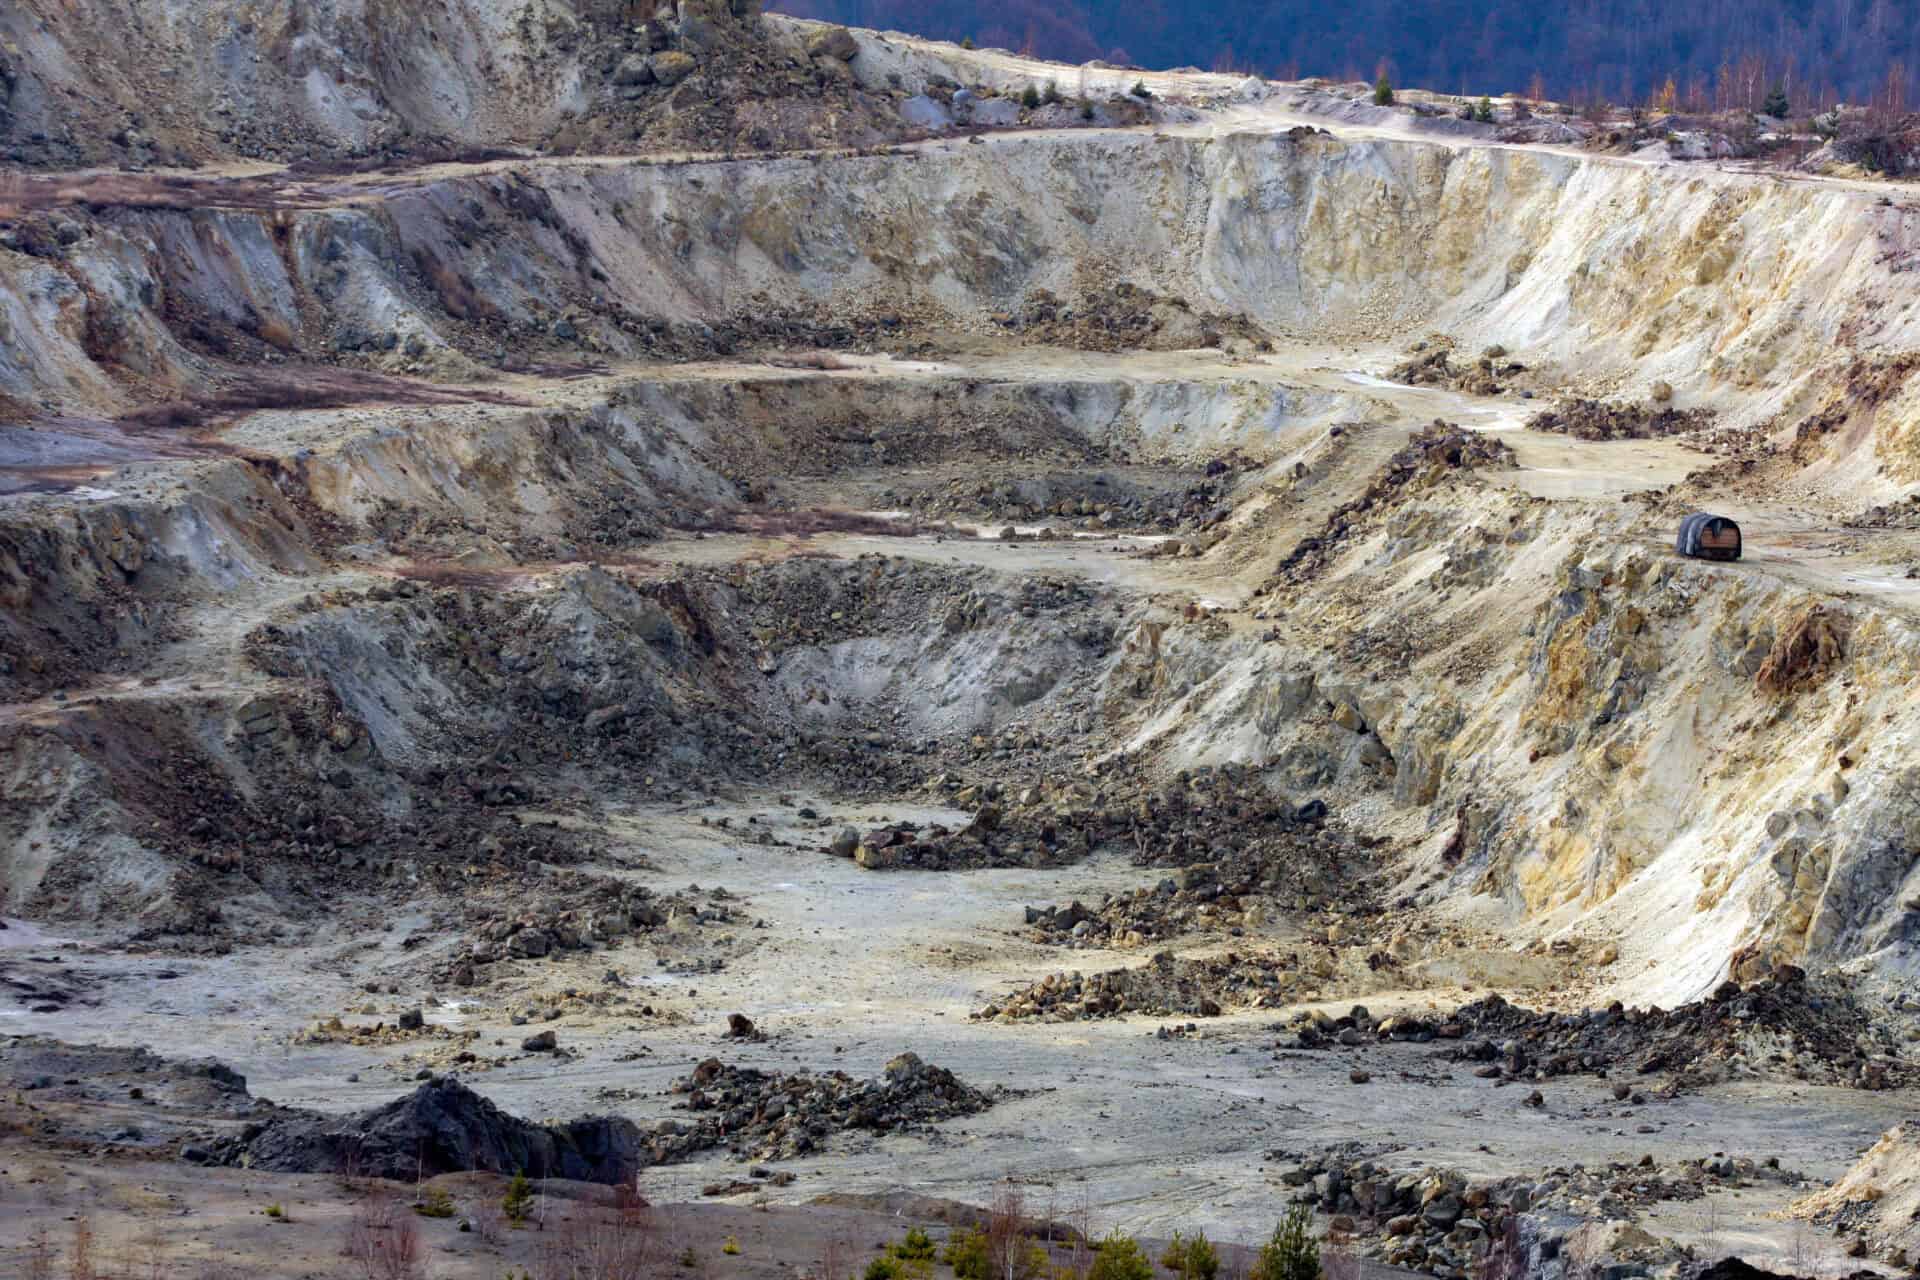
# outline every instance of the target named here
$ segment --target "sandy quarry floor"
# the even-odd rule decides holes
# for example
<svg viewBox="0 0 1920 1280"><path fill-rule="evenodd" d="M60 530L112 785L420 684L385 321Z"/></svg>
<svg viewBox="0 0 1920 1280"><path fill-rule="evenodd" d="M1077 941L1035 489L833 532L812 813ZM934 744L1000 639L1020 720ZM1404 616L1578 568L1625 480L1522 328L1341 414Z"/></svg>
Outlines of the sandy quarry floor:
<svg viewBox="0 0 1920 1280"><path fill-rule="evenodd" d="M967 1020L982 1000L1056 966L1090 970L1132 961L1116 953L1050 951L1014 937L1022 906L1134 886L1153 873L1098 862L1059 872L869 873L806 848L773 850L731 839L699 819L759 817L778 836L805 837L776 798L750 796L667 813L613 810L603 825L616 851L645 852L659 867L642 878L658 886L725 884L756 923L704 941L720 972L676 975L639 944L538 966L480 997L416 986L369 1002L388 1018L418 1003L432 1026L479 1030L483 1046L519 1038L500 1005L538 1003L539 992L600 985L609 968L677 1023L570 1015L550 1025L575 1058L528 1055L473 1079L505 1108L554 1118L616 1106L643 1123L671 1115L667 1084L716 1052L744 1065L869 1073L906 1047L976 1083L1029 1091L981 1116L947 1126L934 1144L911 1138L844 1141L828 1156L785 1162L799 1180L753 1197L798 1205L825 1191L883 1193L907 1186L922 1194L982 1204L1002 1178L1019 1178L1034 1199L1088 1200L1099 1222L1152 1236L1197 1226L1230 1241L1272 1213L1286 1156L1356 1140L1394 1165L1440 1164L1487 1176L1518 1168L1728 1153L1780 1160L1813 1179L1829 1180L1907 1108L1902 1095L1741 1083L1634 1107L1615 1103L1602 1080L1551 1083L1542 1110L1418 1046L1381 1046L1359 1054L1374 1081L1349 1085L1349 1056L1278 1052L1272 1014L1210 1019L1192 1039L1156 1040L1154 1019L1011 1027ZM375 1105L402 1089L413 1068L404 1050L293 1043L300 1030L363 1001L362 984L415 971L418 959L398 944L418 922L401 916L362 942L345 923L310 944L242 951L214 961L95 954L11 921L6 951L61 955L85 975L99 1006L10 1022L73 1041L142 1042L163 1055L216 1055L243 1070L254 1093L288 1104L344 1111ZM1756 1252L1823 1247L1764 1217L1789 1197L1760 1190L1722 1197L1715 1222L1704 1205L1667 1205L1649 1216L1648 1229L1704 1238ZM651 1198L674 1203L746 1171L711 1159L649 1171L641 1185ZM892 803L859 810L796 794L848 823L956 816ZM1366 995L1375 1011L1449 1005L1465 992L1432 990ZM764 1045L725 1043L726 1014L746 1010L771 1037ZM1516 999L1552 1000L1553 992L1509 987Z"/></svg>

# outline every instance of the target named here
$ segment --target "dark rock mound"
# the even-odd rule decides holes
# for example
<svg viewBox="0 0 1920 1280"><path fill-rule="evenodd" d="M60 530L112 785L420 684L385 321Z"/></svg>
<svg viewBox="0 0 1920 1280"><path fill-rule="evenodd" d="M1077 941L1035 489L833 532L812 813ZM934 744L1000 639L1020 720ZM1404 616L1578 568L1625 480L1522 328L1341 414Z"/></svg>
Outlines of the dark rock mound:
<svg viewBox="0 0 1920 1280"><path fill-rule="evenodd" d="M1621 1003L1579 1013L1530 1010L1492 994L1440 1018L1402 1016L1375 1023L1361 1016L1318 1022L1299 1017L1297 1047L1313 1050L1379 1040L1458 1041L1445 1052L1454 1060L1482 1064L1476 1073L1491 1078L1537 1080L1564 1075L1667 1072L1674 1088L1724 1079L1737 1059L1743 1070L1771 1077L1876 1090L1903 1087L1914 1078L1914 1065L1900 1056L1900 1045L1869 1007L1843 988L1812 984L1801 969L1785 965L1748 987L1726 981L1708 998L1671 1009L1629 1009Z"/></svg>
<svg viewBox="0 0 1920 1280"><path fill-rule="evenodd" d="M251 1167L286 1172L351 1172L366 1176L406 1179L462 1171L481 1171L612 1184L629 1180L642 1165L640 1132L632 1122L615 1116L585 1117L561 1125L543 1126L512 1116L456 1080L441 1077L388 1104L353 1117L333 1117L311 1112L283 1111L215 1152L221 1163L236 1164L246 1157Z"/></svg>
<svg viewBox="0 0 1920 1280"><path fill-rule="evenodd" d="M1575 397L1536 415L1525 424L1529 430L1569 435L1583 440L1602 441L1663 438L1695 431L1712 424L1715 416L1710 410L1681 410L1659 403L1637 404L1613 403Z"/></svg>
<svg viewBox="0 0 1920 1280"><path fill-rule="evenodd" d="M1689 1280L1808 1280L1797 1273L1783 1273L1763 1269L1736 1257L1729 1257L1713 1263L1698 1272L1690 1273ZM1865 1268L1848 1273L1844 1280L1859 1280L1881 1274Z"/></svg>
<svg viewBox="0 0 1920 1280"><path fill-rule="evenodd" d="M968 1086L947 1070L924 1062L914 1053L902 1053L888 1062L878 1078L860 1081L843 1072L774 1074L707 1060L673 1086L694 1118L688 1122L665 1121L655 1129L650 1149L653 1163L673 1163L724 1145L743 1159L773 1160L808 1154L818 1149L822 1138L833 1132L928 1133L940 1121L976 1114L992 1106L1005 1091L986 1092Z"/></svg>

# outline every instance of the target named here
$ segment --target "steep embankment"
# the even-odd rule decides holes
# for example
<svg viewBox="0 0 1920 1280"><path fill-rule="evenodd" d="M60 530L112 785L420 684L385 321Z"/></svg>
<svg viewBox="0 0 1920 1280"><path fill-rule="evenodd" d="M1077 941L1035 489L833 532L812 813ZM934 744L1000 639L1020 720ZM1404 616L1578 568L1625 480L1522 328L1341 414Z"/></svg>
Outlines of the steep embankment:
<svg viewBox="0 0 1920 1280"><path fill-rule="evenodd" d="M558 152L631 153L679 148L761 150L823 144L866 145L899 135L904 123L887 99L858 90L846 66L847 46L808 46L808 28L775 18L762 22L752 0L678 0L658 5L622 0L463 0L426 6L406 0L170 4L155 0L27 0L0 12L0 161L40 168L191 166L246 160L349 166L390 158L428 159L501 148L531 148Z"/></svg>
<svg viewBox="0 0 1920 1280"><path fill-rule="evenodd" d="M1659 543L1677 510L1546 501L1432 463L1375 509L1349 515L1324 565L1276 582L1256 611L1273 629L1228 647L1178 623L1155 637L1149 715L1130 744L1186 766L1252 760L1297 795L1344 783L1358 806L1402 827L1416 849L1398 893L1448 912L1608 941L1609 965L1587 976L1623 997L1665 1001L1696 997L1729 974L1749 982L1780 962L1820 965L1873 953L1890 976L1910 965L1920 821L1905 747L1920 730L1909 699L1920 638L1908 610L1870 601L1844 602L1775 577L1764 561L1723 569L1672 559Z"/></svg>
<svg viewBox="0 0 1920 1280"><path fill-rule="evenodd" d="M1122 282L1205 315L1245 315L1274 331L1313 340L1448 331L1470 346L1500 342L1543 381L1640 394L1658 380L1754 419L1812 412L1850 358L1908 349L1920 334L1920 318L1889 253L1920 232L1913 213L1854 191L1496 148L1248 133L1211 137L1095 132L997 138L984 147L928 145L886 155L667 165L541 162L396 184L192 188L197 210L70 205L23 218L1 258L9 335L0 388L26 409L112 413L136 386L154 392L207 381L217 359L315 358L453 376L537 350L556 359L702 353L763 341L846 343L925 331L984 328L1048 291L1073 307ZM1875 443L1899 480L1913 470L1905 431L1880 430Z"/></svg>

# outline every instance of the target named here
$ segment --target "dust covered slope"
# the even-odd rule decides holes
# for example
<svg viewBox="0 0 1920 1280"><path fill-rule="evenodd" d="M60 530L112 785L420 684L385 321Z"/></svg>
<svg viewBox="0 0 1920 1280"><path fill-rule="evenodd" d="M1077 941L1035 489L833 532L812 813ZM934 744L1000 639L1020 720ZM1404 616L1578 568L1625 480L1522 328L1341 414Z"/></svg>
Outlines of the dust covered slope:
<svg viewBox="0 0 1920 1280"><path fill-rule="evenodd" d="M650 149L760 150L832 143L862 145L897 134L905 124L884 96L877 101L856 89L840 55L811 55L802 30L778 19L764 23L750 0L693 0L654 7L621 0L463 0L446 6L375 0L319 4L164 4L146 0L88 0L80 6L31 0L0 13L0 161L70 169L101 164L187 166L236 159L318 162L377 157L429 158L500 147L625 152Z"/></svg>

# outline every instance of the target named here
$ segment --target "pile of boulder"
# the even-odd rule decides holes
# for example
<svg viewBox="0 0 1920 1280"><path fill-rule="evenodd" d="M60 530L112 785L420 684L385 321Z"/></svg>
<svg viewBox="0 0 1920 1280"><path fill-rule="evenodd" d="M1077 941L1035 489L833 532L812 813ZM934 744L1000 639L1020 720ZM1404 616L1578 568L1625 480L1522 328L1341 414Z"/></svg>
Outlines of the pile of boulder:
<svg viewBox="0 0 1920 1280"><path fill-rule="evenodd" d="M1090 850L1084 840L1062 840L1051 827L1030 840L1022 839L1019 832L1000 830L1001 809L990 805L981 807L970 822L956 831L940 824L894 823L862 832L854 828L843 828L824 850L834 856L851 858L861 867L870 870L906 869L953 870L1006 866L1043 867L1065 865L1083 857Z"/></svg>
<svg viewBox="0 0 1920 1280"><path fill-rule="evenodd" d="M696 885L684 891L663 894L627 880L562 870L542 877L523 878L514 903L494 896L467 904L467 926L475 936L466 950L442 962L439 977L458 986L471 986L480 980L483 967L504 960L534 960L615 944L632 935L649 934L664 928L694 928L711 924L741 923L742 918L724 887L703 891Z"/></svg>
<svg viewBox="0 0 1920 1280"><path fill-rule="evenodd" d="M1072 1021L1133 1015L1219 1017L1229 1005L1250 1008L1277 1007L1297 998L1293 988L1311 972L1296 953L1259 956L1228 955L1201 959L1181 959L1164 950L1143 966L1091 974L1056 973L971 1015L974 1019Z"/></svg>
<svg viewBox="0 0 1920 1280"><path fill-rule="evenodd" d="M975 473L952 479L937 487L885 491L882 500L924 516L941 518L976 517L1006 521L1046 521L1091 532L1114 531L1194 533L1216 526L1232 513L1227 499L1234 471L1253 464L1239 458L1211 465L1206 473L1185 471L1155 481L1090 472L1084 469L997 479Z"/></svg>
<svg viewBox="0 0 1920 1280"><path fill-rule="evenodd" d="M1617 403L1581 398L1567 400L1532 417L1525 425L1530 430L1569 435L1579 439L1598 441L1662 438L1696 431L1713 425L1715 414L1707 409L1680 410L1658 400L1661 392L1671 397L1671 387L1657 383L1655 403Z"/></svg>
<svg viewBox="0 0 1920 1280"><path fill-rule="evenodd" d="M926 1063L911 1052L890 1059L877 1079L857 1080L843 1072L778 1074L734 1066L710 1058L673 1086L693 1120L665 1120L654 1128L647 1143L650 1163L673 1163L713 1148L726 1147L741 1159L771 1160L813 1153L832 1133L858 1130L876 1133L923 1130L938 1122L981 1112L994 1104L998 1094L971 1088L947 1070Z"/></svg>
<svg viewBox="0 0 1920 1280"><path fill-rule="evenodd" d="M1451 1169L1393 1172L1369 1159L1346 1159L1336 1153L1308 1157L1281 1175L1281 1182L1298 1189L1292 1197L1329 1215L1329 1233L1351 1252L1445 1278L1481 1274L1489 1255L1509 1249L1513 1241L1549 1231L1565 1242L1584 1224L1609 1227L1603 1252L1616 1264L1664 1262L1681 1256L1676 1247L1631 1226L1641 1211L1661 1201L1692 1201L1720 1189L1804 1185L1803 1175L1783 1170L1776 1158L1761 1161L1719 1153L1660 1166L1648 1154L1635 1163L1616 1162L1591 1168L1578 1164L1530 1175L1477 1180ZM1286 1159L1285 1153L1270 1153L1269 1159ZM1645 1274L1637 1269L1616 1274Z"/></svg>
<svg viewBox="0 0 1920 1280"><path fill-rule="evenodd" d="M1238 938L1333 892L1337 884L1326 863L1314 858L1316 842L1305 836L1222 850L1223 862L1185 865L1154 884L1125 893L1104 895L1093 908L1077 900L1063 906L1026 907L1024 921L1035 941L1075 949L1133 948L1194 933L1221 932Z"/></svg>
<svg viewBox="0 0 1920 1280"><path fill-rule="evenodd" d="M1509 359L1505 348L1498 345L1487 347L1478 358L1454 364L1455 350L1451 338L1435 336L1416 343L1407 359L1389 371L1387 378L1391 381L1415 385L1436 385L1475 395L1499 395L1505 388L1505 381L1525 371L1525 366Z"/></svg>
<svg viewBox="0 0 1920 1280"><path fill-rule="evenodd" d="M1089 289L1069 303L1044 289L1036 290L1018 310L993 317L998 326L1021 333L1029 342L1097 351L1166 350L1231 347L1246 351L1271 351L1271 336L1245 313L1222 315L1195 311L1185 299L1160 294L1122 280L1104 289Z"/></svg>
<svg viewBox="0 0 1920 1280"><path fill-rule="evenodd" d="M1352 869L1371 865L1370 846L1327 822L1327 805L1318 799L1296 802L1277 794L1254 770L1226 766L1181 772L1166 780L1120 774L1103 778L1099 786L1081 780L1023 784L966 780L952 773L934 776L926 786L975 816L962 829L899 823L865 831L845 827L822 850L874 869L905 867L925 869L1065 865L1102 849L1124 852L1136 865L1175 869L1181 908L1214 902L1231 914L1243 912L1245 904L1218 901L1256 894L1276 898L1289 908L1308 910L1336 903L1347 913L1369 909ZM1164 932L1151 918L1162 913L1164 885L1115 908L1117 925L1124 916L1137 919L1114 934ZM982 738L975 745L985 751L992 745Z"/></svg>
<svg viewBox="0 0 1920 1280"><path fill-rule="evenodd" d="M1454 1060L1478 1064L1475 1072L1490 1078L1540 1080L1572 1074L1667 1073L1681 1086L1746 1075L1882 1089L1898 1087L1914 1077L1913 1064L1902 1059L1892 1030L1875 1020L1866 1007L1845 991L1816 991L1797 967L1781 966L1770 977L1746 987L1726 981L1707 999L1673 1009L1629 1009L1617 1001L1606 1008L1574 1013L1539 1012L1511 1004L1495 994L1436 1018L1410 1015L1373 1020L1363 1007L1340 1019L1299 1015L1295 1043L1301 1048L1326 1048L1384 1041L1448 1041Z"/></svg>

